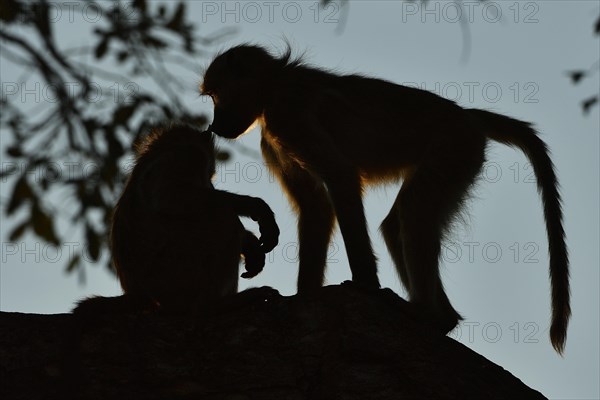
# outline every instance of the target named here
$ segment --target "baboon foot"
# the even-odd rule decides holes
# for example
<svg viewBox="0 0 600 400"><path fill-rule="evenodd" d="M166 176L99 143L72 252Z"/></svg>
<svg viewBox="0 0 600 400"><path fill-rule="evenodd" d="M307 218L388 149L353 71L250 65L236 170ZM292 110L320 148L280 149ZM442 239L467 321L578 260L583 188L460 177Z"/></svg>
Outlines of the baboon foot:
<svg viewBox="0 0 600 400"><path fill-rule="evenodd" d="M353 280L349 280L342 282L341 286L344 286L358 289L359 290L366 292L375 292L379 290L380 286L378 281L373 282Z"/></svg>
<svg viewBox="0 0 600 400"><path fill-rule="evenodd" d="M412 303L415 310L418 315L420 320L437 331L444 335L446 335L454 329L463 318L453 307L449 305L443 308L430 306L418 303Z"/></svg>

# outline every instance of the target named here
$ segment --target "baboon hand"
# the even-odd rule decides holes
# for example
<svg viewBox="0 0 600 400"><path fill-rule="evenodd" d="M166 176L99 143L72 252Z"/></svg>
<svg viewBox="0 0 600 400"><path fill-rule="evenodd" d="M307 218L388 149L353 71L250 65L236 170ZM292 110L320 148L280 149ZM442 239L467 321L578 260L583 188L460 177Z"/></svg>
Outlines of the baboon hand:
<svg viewBox="0 0 600 400"><path fill-rule="evenodd" d="M266 253L270 252L278 243L279 234L280 232L273 213L269 206L261 199L256 199L257 203L255 208L258 212L250 217L259 223L260 237L260 247L263 252Z"/></svg>
<svg viewBox="0 0 600 400"><path fill-rule="evenodd" d="M245 261L245 266L246 272L243 272L241 276L242 278L249 279L254 277L260 273L263 269L265 264L265 255L260 244L256 241L256 245L250 245L249 243L245 249L244 255Z"/></svg>

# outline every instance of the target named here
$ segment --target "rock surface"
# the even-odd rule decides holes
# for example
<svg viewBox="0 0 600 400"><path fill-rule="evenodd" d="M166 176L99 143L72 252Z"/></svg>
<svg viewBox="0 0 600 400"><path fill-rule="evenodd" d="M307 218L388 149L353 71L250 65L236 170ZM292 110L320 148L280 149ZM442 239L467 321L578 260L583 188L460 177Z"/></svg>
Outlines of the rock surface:
<svg viewBox="0 0 600 400"><path fill-rule="evenodd" d="M212 317L205 319L157 314L104 316L93 321L80 321L69 314L47 315L0 313L0 399L193 399L222 400L266 399L280 400L349 399L544 399L540 393L531 389L505 370L450 338L436 333L412 317L411 306L388 289L367 293L348 285L324 287L318 296L310 299L272 295L228 307Z"/></svg>

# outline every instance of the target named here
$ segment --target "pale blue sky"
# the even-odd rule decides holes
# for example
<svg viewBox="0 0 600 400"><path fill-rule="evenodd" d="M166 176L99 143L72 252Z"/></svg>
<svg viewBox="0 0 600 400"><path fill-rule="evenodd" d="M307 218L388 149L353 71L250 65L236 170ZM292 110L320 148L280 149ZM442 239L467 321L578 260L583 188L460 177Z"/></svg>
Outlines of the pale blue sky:
<svg viewBox="0 0 600 400"><path fill-rule="evenodd" d="M281 48L284 35L311 63L344 72L361 72L400 83L416 85L451 98L466 107L485 108L535 123L550 147L562 187L567 239L571 255L572 303L573 312L564 359L555 354L548 340L550 308L547 247L541 205L524 155L499 144L490 145L487 167L470 203L468 227L456 229L443 257L442 275L451 302L467 319L452 336L506 369L550 398L599 398L599 217L599 107L584 117L578 104L598 88L598 75L579 86L572 86L564 71L591 66L599 57L598 38L592 36L592 26L600 12L599 1L491 1L486 5L466 1L472 47L468 62L461 62L463 43L454 3L429 1L427 6L391 1L353 1L345 12L333 6L319 12L315 1L281 2L189 2L191 16L197 16L201 34L208 34L224 27L235 27L239 30L219 47L223 48L248 40L274 49ZM51 314L70 311L75 300L90 294L112 295L120 293L117 281L100 266L86 266L86 286L79 285L77 275L64 275L64 258L51 262L55 253L49 252L33 236L26 236L15 252L6 235L12 221L1 221L2 251L0 310ZM220 169L215 183L219 188L262 197L273 207L282 232L279 245L271 255L264 272L252 281L242 281L242 286L272 285L285 295L294 294L297 268L295 257L296 227L291 210L277 183L270 179L260 159L236 154L233 161ZM381 283L404 295L377 228L391 206L399 187L390 186L369 191L364 202L378 260ZM333 285L351 277L339 233L331 252L326 280ZM209 58L198 60L198 73L180 74L190 91L180 93L188 107L211 113L211 103L197 96L195 87ZM89 44L84 36L76 32L77 24L64 19L57 23L64 47ZM3 57L1 61L3 84L15 79L19 73ZM240 139L246 146L258 150L259 133L256 129ZM0 193L5 199L13 183L1 182ZM347 15L343 32L337 32L336 18Z"/></svg>

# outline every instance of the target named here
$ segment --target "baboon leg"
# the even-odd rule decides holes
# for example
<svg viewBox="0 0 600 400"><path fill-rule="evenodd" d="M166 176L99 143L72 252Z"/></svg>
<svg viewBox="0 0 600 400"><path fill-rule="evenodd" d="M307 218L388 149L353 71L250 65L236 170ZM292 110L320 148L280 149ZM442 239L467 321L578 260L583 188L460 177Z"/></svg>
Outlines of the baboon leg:
<svg viewBox="0 0 600 400"><path fill-rule="evenodd" d="M327 188L327 192L333 206L344 242L352 274L352 281L365 288L376 289L380 287L377 275L377 266L368 231L362 200L362 188L358 169L341 154L336 148L335 143L328 139L326 132L322 131L319 124L307 124L307 131L316 133L313 142L317 144L301 150L301 154L317 176L321 177Z"/></svg>
<svg viewBox="0 0 600 400"><path fill-rule="evenodd" d="M484 159L484 145L477 142L467 145L464 154L469 154L468 158L452 159L452 155L444 154L432 155L421 164L410 178L405 181L399 195L400 228L411 302L423 308L436 325L446 334L458 324L461 317L451 305L444 291L439 274L439 258L441 250L441 241L447 229L461 207L480 169Z"/></svg>
<svg viewBox="0 0 600 400"><path fill-rule="evenodd" d="M334 212L326 189L322 181L298 165L290 162L281 163L277 155L268 142L262 139L261 144L263 155L270 169L279 180L288 196L298 216L299 264L298 287L298 293L303 294L313 293L323 285L328 250L334 226Z"/></svg>
<svg viewBox="0 0 600 400"><path fill-rule="evenodd" d="M410 293L410 281L404 258L403 242L401 233L399 204L401 195L398 195L390 211L380 226L380 230L384 239L387 248L393 261L397 272L407 292Z"/></svg>
<svg viewBox="0 0 600 400"><path fill-rule="evenodd" d="M358 172L350 165L337 162L332 154L330 158L332 162L325 168L316 167L318 172L324 179L332 202L343 239L351 270L353 282L365 288L376 289L380 287L377 275L377 266L368 231L361 195L362 190Z"/></svg>

